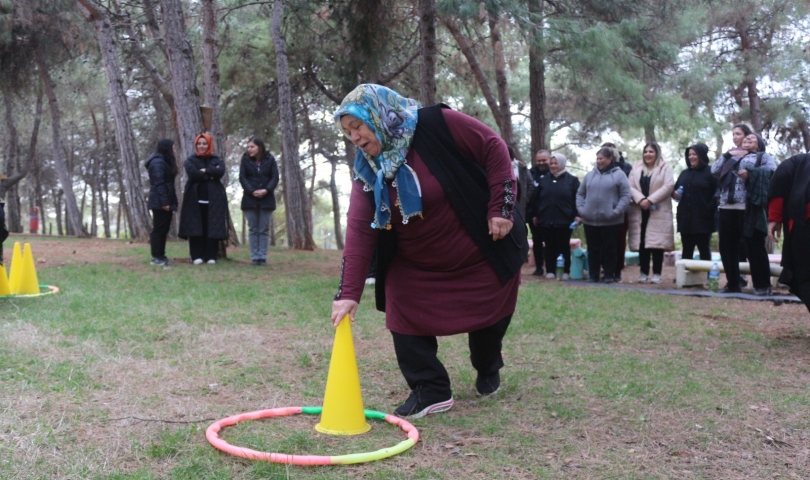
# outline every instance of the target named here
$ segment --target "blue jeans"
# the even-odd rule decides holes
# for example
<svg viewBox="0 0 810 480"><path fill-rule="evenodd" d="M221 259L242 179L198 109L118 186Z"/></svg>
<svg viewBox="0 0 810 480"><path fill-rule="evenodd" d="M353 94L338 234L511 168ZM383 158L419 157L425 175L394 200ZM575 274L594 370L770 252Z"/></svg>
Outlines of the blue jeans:
<svg viewBox="0 0 810 480"><path fill-rule="evenodd" d="M249 241L251 256L252 260L266 260L269 241L269 228L273 210L262 209L258 209L244 210L243 212L249 227Z"/></svg>

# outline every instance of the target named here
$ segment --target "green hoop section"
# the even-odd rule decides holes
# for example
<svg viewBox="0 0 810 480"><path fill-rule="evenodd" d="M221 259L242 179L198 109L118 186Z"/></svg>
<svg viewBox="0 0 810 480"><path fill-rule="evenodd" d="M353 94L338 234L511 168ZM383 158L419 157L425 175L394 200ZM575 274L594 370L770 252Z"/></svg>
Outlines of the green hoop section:
<svg viewBox="0 0 810 480"><path fill-rule="evenodd" d="M319 406L307 406L305 407L285 407L251 412L235 415L218 421L209 426L206 432L206 438L212 446L224 452L252 460L258 460L276 463L308 466L317 465L343 465L363 463L384 459L404 452L413 447L418 441L419 435L417 430L413 425L401 418L381 412L370 410L363 410L367 419L383 420L393 425L398 426L407 433L409 438L392 447L386 448L371 452L367 452L337 456L293 455L280 453L262 452L243 447L233 446L219 438L219 433L223 427L231 426L243 421L300 414L315 415L321 414L323 408Z"/></svg>
<svg viewBox="0 0 810 480"><path fill-rule="evenodd" d="M58 287L50 285L39 285L41 292L36 294L26 294L0 295L0 299L25 298L31 298L44 296L57 294L60 291Z"/></svg>

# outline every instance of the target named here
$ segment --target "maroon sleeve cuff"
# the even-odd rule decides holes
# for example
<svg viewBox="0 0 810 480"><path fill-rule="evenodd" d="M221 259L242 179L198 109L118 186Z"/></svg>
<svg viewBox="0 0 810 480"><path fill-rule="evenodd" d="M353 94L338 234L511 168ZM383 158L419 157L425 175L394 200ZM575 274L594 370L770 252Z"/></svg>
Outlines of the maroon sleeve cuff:
<svg viewBox="0 0 810 480"><path fill-rule="evenodd" d="M774 197L769 200L768 209L768 221L772 222L783 223L783 214L784 198Z"/></svg>

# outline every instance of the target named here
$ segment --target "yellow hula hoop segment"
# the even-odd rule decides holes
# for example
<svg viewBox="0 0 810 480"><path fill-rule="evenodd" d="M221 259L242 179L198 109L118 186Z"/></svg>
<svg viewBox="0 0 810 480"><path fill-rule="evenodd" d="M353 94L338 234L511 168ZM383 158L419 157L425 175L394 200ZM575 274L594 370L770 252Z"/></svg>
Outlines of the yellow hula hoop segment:
<svg viewBox="0 0 810 480"><path fill-rule="evenodd" d="M15 298L29 298L38 297L56 294L60 291L58 287L50 285L39 285L40 290L46 289L46 291L35 294L20 294L4 295L0 296L0 299Z"/></svg>
<svg viewBox="0 0 810 480"><path fill-rule="evenodd" d="M364 410L365 418L383 420L393 425L398 426L407 433L409 438L392 447L386 448L375 451L337 456L293 455L280 453L262 452L243 447L231 445L219 438L219 433L223 427L231 426L243 421L300 414L317 415L321 414L323 407L309 406L307 407L284 407L257 411L234 415L218 421L210 425L206 431L206 437L210 444L220 450L227 453L249 459L285 464L312 466L317 465L343 465L363 463L384 459L401 453L413 447L418 441L419 436L418 431L413 425L401 418L380 412L369 410Z"/></svg>

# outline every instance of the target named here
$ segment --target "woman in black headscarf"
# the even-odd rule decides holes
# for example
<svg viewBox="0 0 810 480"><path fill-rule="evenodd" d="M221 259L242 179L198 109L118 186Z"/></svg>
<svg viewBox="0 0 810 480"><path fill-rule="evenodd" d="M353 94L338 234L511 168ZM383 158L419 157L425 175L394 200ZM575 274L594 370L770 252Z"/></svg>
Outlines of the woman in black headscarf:
<svg viewBox="0 0 810 480"><path fill-rule="evenodd" d="M789 158L780 164L775 173L770 184L768 216L769 224L768 228L770 239L777 243L783 224L786 224L781 264L784 268L778 281L789 286L791 292L799 297L810 312L810 250L808 246L810 242L810 188L810 154L800 154Z"/></svg>
<svg viewBox="0 0 810 480"><path fill-rule="evenodd" d="M717 179L710 173L708 155L708 146L702 143L698 143L686 148L685 155L687 169L681 172L676 182L672 198L679 202L676 215L678 231L680 232L683 245L682 259L692 259L695 247L699 248L700 260L711 260L711 251L710 246L712 234L715 230L715 214L717 207L715 197L717 186Z"/></svg>
<svg viewBox="0 0 810 480"><path fill-rule="evenodd" d="M145 165L149 173L150 189L148 200L148 206L152 212L153 220L153 229L150 235L150 242L152 259L150 264L157 265L168 265L169 261L165 254L166 239L170 228L173 212L177 210L178 202L175 190L174 182L177 172L176 162L173 149L174 143L171 139L163 139L158 141L156 151L146 160Z"/></svg>

